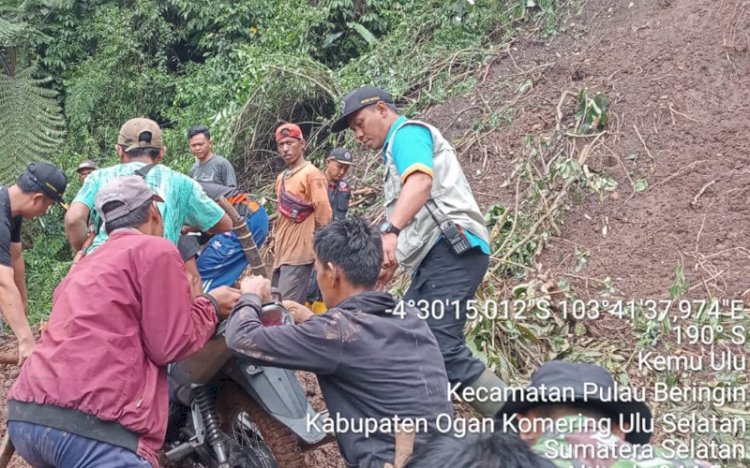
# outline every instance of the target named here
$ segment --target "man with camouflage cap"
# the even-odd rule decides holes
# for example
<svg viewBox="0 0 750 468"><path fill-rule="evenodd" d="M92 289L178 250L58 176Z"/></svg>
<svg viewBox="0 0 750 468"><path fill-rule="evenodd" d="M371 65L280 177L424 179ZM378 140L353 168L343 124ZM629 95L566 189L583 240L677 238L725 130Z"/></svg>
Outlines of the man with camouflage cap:
<svg viewBox="0 0 750 468"><path fill-rule="evenodd" d="M590 466L603 466L615 468L628 468L711 467L706 463L689 460L667 459L659 448L648 445L652 435L653 416L646 403L627 396L621 396L610 373L601 366L567 362L555 360L545 363L532 376L530 385L523 389L517 389L496 415L496 428L516 432L540 455L551 460L556 466L568 468Z"/></svg>
<svg viewBox="0 0 750 468"><path fill-rule="evenodd" d="M80 183L83 183L88 176L94 171L98 169L96 163L90 160L87 160L80 163L76 170L78 174Z"/></svg>

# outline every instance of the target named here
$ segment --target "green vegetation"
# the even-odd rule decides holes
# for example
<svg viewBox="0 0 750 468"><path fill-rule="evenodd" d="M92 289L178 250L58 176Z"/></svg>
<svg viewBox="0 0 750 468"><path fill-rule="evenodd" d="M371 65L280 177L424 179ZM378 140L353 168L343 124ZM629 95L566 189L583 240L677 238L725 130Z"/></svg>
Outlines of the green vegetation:
<svg viewBox="0 0 750 468"><path fill-rule="evenodd" d="M367 83L388 88L410 113L475 86L471 74L523 27L535 29L543 36L555 33L557 12L551 0L466 1L336 0L217 1L206 3L175 0L160 2L152 0L11 0L0 4L0 132L5 135L0 182L9 184L30 160L45 159L61 166L71 177L68 199L79 189L73 170L81 159L92 159L103 165L117 163L112 148L121 122L138 115L156 119L164 128L168 154L165 163L178 170L186 170L192 161L185 144L185 129L198 123L211 126L217 152L233 159L247 188L262 193L280 163L272 156L272 130L280 120L301 121L317 157L326 145L335 143L327 128L346 90ZM64 239L61 212L54 210L42 220L27 223L24 234L32 319L38 320L48 313L53 290L67 270L71 255ZM513 109L487 118L486 127L510 123Z"/></svg>

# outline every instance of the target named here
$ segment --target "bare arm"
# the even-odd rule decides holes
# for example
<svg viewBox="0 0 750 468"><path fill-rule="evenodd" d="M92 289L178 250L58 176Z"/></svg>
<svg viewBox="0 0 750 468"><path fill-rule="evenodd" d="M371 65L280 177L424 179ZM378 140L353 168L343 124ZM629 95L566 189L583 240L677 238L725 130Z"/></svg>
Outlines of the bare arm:
<svg viewBox="0 0 750 468"><path fill-rule="evenodd" d="M199 296L203 294L202 281L197 267L197 263L195 257L185 260L185 265L186 273L190 287L191 294L192 300Z"/></svg>
<svg viewBox="0 0 750 468"><path fill-rule="evenodd" d="M34 345L34 339L25 313L21 295L16 285L14 275L13 268L4 265L0 265L0 308L6 320L12 329L18 341L19 353L19 364L23 362L32 352Z"/></svg>
<svg viewBox="0 0 750 468"><path fill-rule="evenodd" d="M65 225L66 237L74 252L80 251L86 240L87 236L87 221L91 210L85 204L78 202L73 202L67 211L65 217Z"/></svg>
<svg viewBox="0 0 750 468"><path fill-rule="evenodd" d="M14 281L20 294L24 310L28 315L28 296L25 275L25 264L22 252L22 245L19 241L18 243L11 243L11 250L12 266L14 274Z"/></svg>
<svg viewBox="0 0 750 468"><path fill-rule="evenodd" d="M310 177L308 180L310 185L311 195L311 203L314 208L314 215L317 229L330 223L332 218L332 210L326 185L325 176L320 177Z"/></svg>
<svg viewBox="0 0 750 468"><path fill-rule="evenodd" d="M217 234L232 230L233 224L231 218L226 214L224 214L217 224L216 224L211 228L207 231L211 234Z"/></svg>

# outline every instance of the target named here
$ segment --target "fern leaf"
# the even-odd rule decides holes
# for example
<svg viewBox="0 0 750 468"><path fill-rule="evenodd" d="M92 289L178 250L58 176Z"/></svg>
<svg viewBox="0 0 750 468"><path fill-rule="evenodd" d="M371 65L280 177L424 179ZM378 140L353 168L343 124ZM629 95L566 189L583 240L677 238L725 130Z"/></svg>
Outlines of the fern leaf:
<svg viewBox="0 0 750 468"><path fill-rule="evenodd" d="M65 122L54 90L44 87L50 80L33 78L34 67L17 70L14 76L0 75L0 133L3 137L3 143L0 147L0 183L10 183L31 161L44 160L52 151L57 151L63 141Z"/></svg>

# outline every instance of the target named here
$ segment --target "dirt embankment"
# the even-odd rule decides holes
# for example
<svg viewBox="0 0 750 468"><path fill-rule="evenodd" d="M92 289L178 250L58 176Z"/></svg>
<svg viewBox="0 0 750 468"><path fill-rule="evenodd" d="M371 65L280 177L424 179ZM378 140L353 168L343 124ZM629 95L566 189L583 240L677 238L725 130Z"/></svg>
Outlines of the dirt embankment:
<svg viewBox="0 0 750 468"><path fill-rule="evenodd" d="M592 195L573 205L564 218L559 235L552 238L541 256L541 270L571 281L578 296L595 296L604 278L611 278L613 286L626 298L667 298L678 265L683 265L690 296L736 298L748 292L746 275L750 268L750 209L746 201L749 196L750 130L750 5L740 0L589 0L581 13L564 24L565 31L550 42L529 35L496 56L488 68L476 73L476 90L425 111L422 118L437 124L454 141L462 138L480 120L495 112L494 128L478 143L460 145L462 163L483 210L498 202L510 207L514 200L514 188L502 185L512 172L511 162L524 152L523 136L554 131L561 93L585 88L605 93L610 99L609 140L589 161L591 171L613 175L619 187L602 198ZM315 467L339 467L342 462L331 446L309 454L308 462ZM18 373L14 367L2 365L1 401ZM634 183L645 178L648 188L635 192ZM4 433L5 407L0 412L0 433ZM519 95L520 84L531 88Z"/></svg>
<svg viewBox="0 0 750 468"><path fill-rule="evenodd" d="M427 118L440 122L453 139L460 139L487 107L513 117L508 126L500 126L480 144L461 155L467 174L475 176L471 183L484 209L495 203L513 205L513 187L500 187L512 171L511 163L523 150L523 137L555 130L557 105L562 92L584 89L606 93L610 101L607 149L601 146L589 159L590 170L615 177L619 187L603 199L593 195L572 206L559 236L552 239L541 257L542 270L551 270L553 276L568 275L583 297L601 286L598 282L607 277L628 298L667 298L678 264L682 264L692 296L738 298L750 288L745 276L750 264L750 209L745 201L749 196L750 128L750 89L747 82L750 71L750 5L739 1L681 0L589 1L582 15L565 24L566 32L549 43L530 37L518 41L499 56L474 93L453 99L426 112ZM525 80L533 81L533 89L519 99L516 88ZM633 191L642 178L648 186L644 191ZM582 255L587 262L578 272L574 269Z"/></svg>

